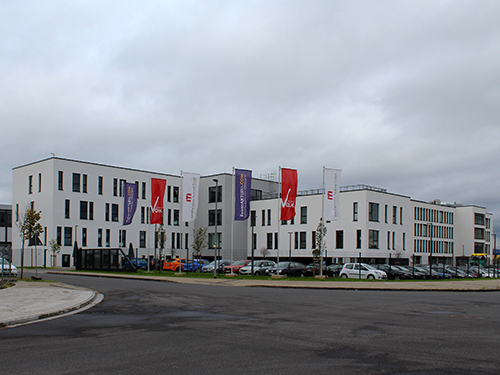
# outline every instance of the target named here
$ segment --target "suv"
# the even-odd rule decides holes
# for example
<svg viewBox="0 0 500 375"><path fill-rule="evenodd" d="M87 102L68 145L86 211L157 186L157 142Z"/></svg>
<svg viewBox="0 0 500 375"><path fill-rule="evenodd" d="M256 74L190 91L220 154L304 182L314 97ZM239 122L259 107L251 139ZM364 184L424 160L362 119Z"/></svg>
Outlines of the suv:
<svg viewBox="0 0 500 375"><path fill-rule="evenodd" d="M383 271L377 269L368 264L364 263L345 263L340 273L340 277L345 278L350 278L373 279L382 279L387 280L387 274Z"/></svg>

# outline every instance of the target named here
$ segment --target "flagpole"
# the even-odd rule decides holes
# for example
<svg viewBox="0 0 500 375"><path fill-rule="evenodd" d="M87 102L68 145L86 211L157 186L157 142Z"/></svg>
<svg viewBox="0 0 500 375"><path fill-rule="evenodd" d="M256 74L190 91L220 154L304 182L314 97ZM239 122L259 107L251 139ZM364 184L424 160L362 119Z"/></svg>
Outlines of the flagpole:
<svg viewBox="0 0 500 375"><path fill-rule="evenodd" d="M180 231L180 244L176 244L179 248L179 267L178 274L182 273L182 258L181 254L182 250L183 230L183 225L182 225L184 217L183 216L183 204L184 206L183 199L184 195L183 188L183 183L184 175L183 177L183 172L181 169L180 173L181 175L180 198L180 203L181 203L179 219ZM187 269L187 264L188 256L187 254L186 267Z"/></svg>
<svg viewBox="0 0 500 375"><path fill-rule="evenodd" d="M324 222L325 224L324 215L324 210L325 190L325 168L323 165L323 187L322 204L322 208L320 234L320 276L323 276L323 244L324 238L323 240Z"/></svg>
<svg viewBox="0 0 500 375"><path fill-rule="evenodd" d="M235 169L233 166L232 171L232 208L233 206L232 210L231 231L231 255L230 253L231 259L231 275L233 275L233 268L232 264L233 264L234 243L234 231L235 203ZM216 215L217 217L217 212Z"/></svg>
<svg viewBox="0 0 500 375"><path fill-rule="evenodd" d="M281 241L280 240L280 230L281 210L281 190L282 186L281 171L281 166L279 166L279 177L278 175L279 180L278 199L278 218L277 216L278 222L278 227L277 231L278 235L277 234L278 239L277 254L277 264L279 264L279 245ZM277 275L279 275L279 269L277 266Z"/></svg>

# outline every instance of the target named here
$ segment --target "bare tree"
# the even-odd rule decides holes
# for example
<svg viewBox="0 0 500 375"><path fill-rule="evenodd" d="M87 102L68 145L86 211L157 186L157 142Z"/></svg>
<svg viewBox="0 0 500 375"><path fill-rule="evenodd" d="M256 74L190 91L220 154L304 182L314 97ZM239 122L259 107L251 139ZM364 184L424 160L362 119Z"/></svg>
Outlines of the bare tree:
<svg viewBox="0 0 500 375"><path fill-rule="evenodd" d="M263 258L265 259L269 253L269 249L265 248L267 247L262 247L260 250L260 252Z"/></svg>
<svg viewBox="0 0 500 375"><path fill-rule="evenodd" d="M27 206L25 212L20 214L20 220L15 224L18 228L21 238L22 243L21 254L21 278L23 278L24 262L24 253L25 241L32 239L37 243L39 234L43 233L43 228L39 222L41 218L41 211L38 212L32 208Z"/></svg>
<svg viewBox="0 0 500 375"><path fill-rule="evenodd" d="M204 228L194 229L192 234L193 238L193 242L191 246L193 250L193 256L199 260L201 259L201 254L202 250L207 248L208 246L207 229L209 228L205 227ZM198 262L198 266L200 265Z"/></svg>

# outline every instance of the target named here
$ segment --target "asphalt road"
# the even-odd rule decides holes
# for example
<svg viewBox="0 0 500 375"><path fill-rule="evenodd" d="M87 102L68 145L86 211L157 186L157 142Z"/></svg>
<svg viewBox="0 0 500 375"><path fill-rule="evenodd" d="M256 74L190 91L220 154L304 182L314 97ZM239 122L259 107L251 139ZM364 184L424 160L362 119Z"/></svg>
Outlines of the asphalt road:
<svg viewBox="0 0 500 375"><path fill-rule="evenodd" d="M500 322L500 292L424 292L240 288L224 286L190 285L170 283L58 275L46 275L51 279L98 290L104 294L104 301L90 309L74 315L28 325L0 330L0 374L319 374L472 374L500 374L499 344Z"/></svg>

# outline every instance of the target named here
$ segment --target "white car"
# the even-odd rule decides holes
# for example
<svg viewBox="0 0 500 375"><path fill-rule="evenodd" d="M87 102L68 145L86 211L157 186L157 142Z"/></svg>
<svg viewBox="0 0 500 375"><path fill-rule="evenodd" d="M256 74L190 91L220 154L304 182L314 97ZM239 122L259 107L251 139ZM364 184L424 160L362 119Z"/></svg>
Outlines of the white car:
<svg viewBox="0 0 500 375"><path fill-rule="evenodd" d="M387 274L383 271L377 269L365 263L345 263L340 273L340 278L350 278L373 279L379 279L377 280L387 279Z"/></svg>
<svg viewBox="0 0 500 375"><path fill-rule="evenodd" d="M273 261L267 260L254 260L253 264L254 270L254 275L265 275L265 271L270 268L275 266L277 264ZM252 263L249 263L249 264L243 267L239 270L239 274L242 275L251 275L252 271Z"/></svg>
<svg viewBox="0 0 500 375"><path fill-rule="evenodd" d="M12 276L17 277L18 275L18 271L16 266L4 259L3 262L0 256L0 277L2 273L5 276Z"/></svg>

